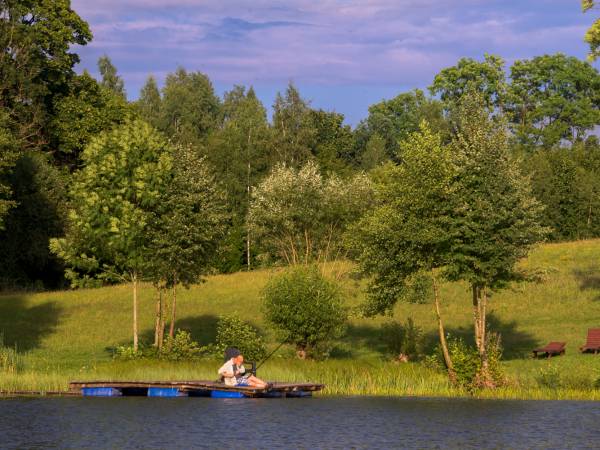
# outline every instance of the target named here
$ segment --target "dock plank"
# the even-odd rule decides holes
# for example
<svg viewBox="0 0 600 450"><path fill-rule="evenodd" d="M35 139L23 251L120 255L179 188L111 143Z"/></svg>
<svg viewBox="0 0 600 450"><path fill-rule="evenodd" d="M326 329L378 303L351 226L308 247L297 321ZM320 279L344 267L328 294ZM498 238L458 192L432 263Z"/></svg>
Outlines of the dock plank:
<svg viewBox="0 0 600 450"><path fill-rule="evenodd" d="M167 381L144 381L95 380L91 381L73 381L69 383L69 390L72 392L80 391L84 388L109 388L124 389L131 388L170 387L189 392L198 391L211 391L216 390L223 391L240 392L250 396L264 394L268 392L296 392L300 391L311 392L320 391L325 387L323 384L303 383L273 382L271 389L246 386L228 386L220 382L207 380L189 380Z"/></svg>

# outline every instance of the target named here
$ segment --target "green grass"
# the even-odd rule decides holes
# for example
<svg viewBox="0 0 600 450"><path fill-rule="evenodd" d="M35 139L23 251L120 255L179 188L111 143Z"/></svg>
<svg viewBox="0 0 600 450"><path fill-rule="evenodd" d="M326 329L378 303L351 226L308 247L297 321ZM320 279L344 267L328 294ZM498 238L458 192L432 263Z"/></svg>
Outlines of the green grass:
<svg viewBox="0 0 600 450"><path fill-rule="evenodd" d="M504 364L509 382L507 387L477 394L484 397L519 398L565 398L600 399L600 389L594 389L593 384L600 376L600 356L578 354L577 347L584 343L587 327L600 327L600 239L540 246L522 265L544 274L543 282L523 283L497 293L492 297L489 312L491 328L501 333L505 350ZM113 361L110 349L131 340L131 293L128 284L100 289L56 292L7 294L0 296L0 331L4 336L5 345L19 350L19 370L0 370L0 390L64 390L71 379L214 379L218 362L172 363L153 361ZM449 386L444 376L417 363L400 364L390 363L381 336L381 325L386 318L369 319L353 317L350 322L346 335L337 342L331 359L324 362L294 360L292 349L283 348L276 357L262 368L259 375L269 379L324 382L328 385L325 395L401 395L458 396L466 394ZM265 270L210 277L207 282L178 293L178 327L191 330L193 337L203 345L214 340L218 315L236 313L262 331L271 349L277 345L276 337L264 322L261 310L260 290L274 271ZM472 339L470 297L467 285L450 282L442 287L443 314L448 331L453 335ZM435 345L436 335L432 305L398 304L394 316L402 321L409 317L424 329L426 349ZM363 299L363 284L350 277L351 263L341 262L327 266L327 270L338 275L349 306L357 306ZM153 293L150 286L144 286L141 296L140 323L143 339L150 342L153 328ZM531 348L552 340L567 341L567 355L549 360L534 360L529 357Z"/></svg>

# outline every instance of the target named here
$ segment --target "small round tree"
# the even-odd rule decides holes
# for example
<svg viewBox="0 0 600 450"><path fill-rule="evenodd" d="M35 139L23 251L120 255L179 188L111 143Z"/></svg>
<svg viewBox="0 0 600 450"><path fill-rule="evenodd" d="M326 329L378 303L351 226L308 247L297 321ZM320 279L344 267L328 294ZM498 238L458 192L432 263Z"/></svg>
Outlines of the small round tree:
<svg viewBox="0 0 600 450"><path fill-rule="evenodd" d="M347 319L347 311L343 304L339 290L336 284L324 277L316 266L296 266L273 278L268 282L264 290L264 299L265 315L268 321L281 332L285 342L296 345L298 357L302 359L309 357L326 357L331 347L332 340L340 336L344 330L344 326Z"/></svg>

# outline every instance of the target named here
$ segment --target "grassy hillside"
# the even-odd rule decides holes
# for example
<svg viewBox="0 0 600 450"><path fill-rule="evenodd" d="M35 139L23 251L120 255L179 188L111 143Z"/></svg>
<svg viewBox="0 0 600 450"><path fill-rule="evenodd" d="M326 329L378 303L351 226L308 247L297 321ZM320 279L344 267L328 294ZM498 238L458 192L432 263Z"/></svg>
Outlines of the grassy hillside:
<svg viewBox="0 0 600 450"><path fill-rule="evenodd" d="M576 349L584 342L587 327L600 327L600 240L544 245L534 251L524 265L542 274L542 282L523 283L494 295L491 301L489 320L492 328L501 333L505 349L505 364L512 387L494 396L575 397L600 398L600 390L591 391L592 382L600 376L600 356L580 355ZM23 368L19 373L0 373L0 389L65 389L68 378L182 378L214 377L216 365L212 362L178 364L159 362L116 362L111 359L110 348L131 341L131 304L129 285L101 289L29 294L23 293L0 296L0 328L6 345L16 345L21 355ZM387 361L380 328L386 318L369 319L352 318L346 334L337 344L332 358L325 363L293 361L291 349L284 349L276 359L266 365L261 375L271 379L324 381L330 384L330 393L451 395L454 391L448 387L444 377L418 364L397 365ZM213 341L218 315L235 313L252 323L264 333L270 346L277 345L274 335L262 318L260 292L273 270L210 277L207 282L179 292L178 327L190 330L194 338L203 344ZM471 339L471 315L469 291L465 285L453 283L442 286L443 313L449 333ZM433 346L436 338L431 304L398 304L394 317L402 321L411 316L425 331L426 348ZM326 268L333 273L342 274L340 278L348 304L353 307L361 302L363 285L350 276L351 264L339 263ZM568 341L566 356L548 361L529 359L531 348L550 340ZM153 325L153 308L152 289L145 285L141 298L141 328L145 341L151 341ZM560 379L561 389L545 389L539 379Z"/></svg>

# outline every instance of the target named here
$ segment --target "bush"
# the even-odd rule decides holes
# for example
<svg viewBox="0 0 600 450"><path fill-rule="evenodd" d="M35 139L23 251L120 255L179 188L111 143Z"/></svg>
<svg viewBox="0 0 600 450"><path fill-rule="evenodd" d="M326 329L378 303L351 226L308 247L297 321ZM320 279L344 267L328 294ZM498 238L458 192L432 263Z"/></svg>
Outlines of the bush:
<svg viewBox="0 0 600 450"><path fill-rule="evenodd" d="M332 340L338 337L343 333L347 316L347 311L343 304L339 290L335 284L324 277L316 266L296 266L270 280L264 290L264 305L266 319L281 332L283 340L296 346L297 354L300 358L310 357L317 358L323 358L327 357L332 346Z"/></svg>
<svg viewBox="0 0 600 450"><path fill-rule="evenodd" d="M474 347L467 345L461 338L456 338L448 337L448 349L456 375L456 379L457 385L470 391L473 391L484 386L480 379L481 359L477 351ZM490 376L495 386L501 386L506 384L506 380L500 363L502 355L502 349L499 334L492 332L488 332L486 336L486 345L488 357L488 367ZM437 364L440 368L444 366L441 350L438 345L436 354ZM431 367L435 364L430 357L428 363Z"/></svg>
<svg viewBox="0 0 600 450"><path fill-rule="evenodd" d="M154 346L147 346L140 343L138 351L134 351L133 346L129 345L123 345L115 347L114 358L125 360L130 360L146 358L151 359L160 359L173 361L188 360L200 357L207 349L203 347L200 347L198 343L192 340L189 332L178 329L173 338L167 336L164 341L161 350Z"/></svg>
<svg viewBox="0 0 600 450"><path fill-rule="evenodd" d="M469 390L473 390L475 378L480 368L480 358L476 349L467 345L461 338L450 338L448 341L448 349L456 375L456 380L458 385Z"/></svg>
<svg viewBox="0 0 600 450"><path fill-rule="evenodd" d="M262 339L253 327L236 316L222 316L217 325L216 352L219 356L223 356L225 349L229 347L237 347L247 360L257 362L263 359L266 353L265 345Z"/></svg>
<svg viewBox="0 0 600 450"><path fill-rule="evenodd" d="M158 358L174 361L187 360L196 358L200 356L202 352L202 349L197 342L193 341L189 332L184 330L178 329L176 332L174 337L167 336L162 347L158 352Z"/></svg>
<svg viewBox="0 0 600 450"><path fill-rule="evenodd" d="M408 318L406 324L402 324L398 322L394 321L386 323L381 326L384 343L394 359L399 359L401 355L405 355L410 359L415 359L419 357L421 353L421 347L422 329L414 324L413 318Z"/></svg>
<svg viewBox="0 0 600 450"><path fill-rule="evenodd" d="M538 386L553 389L557 389L562 387L562 378L560 372L556 366L550 366L547 368L541 368L536 378Z"/></svg>

